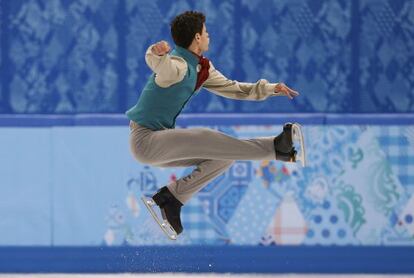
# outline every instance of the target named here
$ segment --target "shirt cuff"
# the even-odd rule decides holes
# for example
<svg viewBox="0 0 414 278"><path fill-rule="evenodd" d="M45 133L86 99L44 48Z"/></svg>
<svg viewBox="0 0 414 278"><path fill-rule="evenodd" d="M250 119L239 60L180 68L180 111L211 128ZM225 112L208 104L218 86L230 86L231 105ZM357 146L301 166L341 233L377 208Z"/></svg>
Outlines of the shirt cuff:
<svg viewBox="0 0 414 278"><path fill-rule="evenodd" d="M147 63L154 72L158 71L159 66L162 65L166 58L169 54L167 53L161 56L155 54L151 52L152 47L156 44L153 44L148 47L148 48L145 55L145 59Z"/></svg>

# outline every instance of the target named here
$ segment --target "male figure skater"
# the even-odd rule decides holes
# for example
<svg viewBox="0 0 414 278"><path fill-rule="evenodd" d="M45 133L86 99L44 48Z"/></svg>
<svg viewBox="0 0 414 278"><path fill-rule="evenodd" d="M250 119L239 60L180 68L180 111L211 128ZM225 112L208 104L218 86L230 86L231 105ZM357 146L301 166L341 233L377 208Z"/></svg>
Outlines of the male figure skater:
<svg viewBox="0 0 414 278"><path fill-rule="evenodd" d="M171 23L171 34L176 46L172 52L167 42L161 41L148 47L145 57L146 62L153 72L143 90L136 105L126 112L130 122L130 147L135 158L142 163L162 167L182 167L197 166L192 173L162 188L151 198L143 197L143 201L154 218L170 239L175 239L183 230L180 218L181 207L196 193L216 177L222 174L237 160L270 160L275 159L287 162L301 161L303 166L305 165L304 143L299 124L285 123L282 133L275 137L257 138L245 140L240 140L217 131L205 128L175 129L175 120L191 97L203 87L214 93L227 98L254 101L263 100L271 96L286 96L292 99L299 94L282 83L270 83L262 78L255 83L248 83L229 80L218 71L208 59L201 55L209 48L209 37L205 24L205 17L201 12L187 11L175 17ZM294 140L300 144L299 154L294 147ZM158 217L154 207L160 208L162 219Z"/></svg>

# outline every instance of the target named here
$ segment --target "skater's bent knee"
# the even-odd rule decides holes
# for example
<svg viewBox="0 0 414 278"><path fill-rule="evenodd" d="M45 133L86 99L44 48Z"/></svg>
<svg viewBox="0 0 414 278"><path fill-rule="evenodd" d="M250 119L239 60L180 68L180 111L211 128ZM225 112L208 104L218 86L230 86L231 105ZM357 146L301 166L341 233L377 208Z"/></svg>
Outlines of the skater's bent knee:
<svg viewBox="0 0 414 278"><path fill-rule="evenodd" d="M139 154L141 155L135 156L138 161L144 164L148 164L150 165L156 163L156 161L153 157L145 155Z"/></svg>
<svg viewBox="0 0 414 278"><path fill-rule="evenodd" d="M140 162L144 164L150 164L154 163L154 159L150 156L148 155L144 152L142 150L132 149L132 152L135 159Z"/></svg>
<svg viewBox="0 0 414 278"><path fill-rule="evenodd" d="M144 144L141 144L141 142L136 140L133 139L135 138L131 138L130 141L130 149L135 159L144 164L151 164L155 163L155 161L154 154L151 154L151 151L148 151L148 147Z"/></svg>

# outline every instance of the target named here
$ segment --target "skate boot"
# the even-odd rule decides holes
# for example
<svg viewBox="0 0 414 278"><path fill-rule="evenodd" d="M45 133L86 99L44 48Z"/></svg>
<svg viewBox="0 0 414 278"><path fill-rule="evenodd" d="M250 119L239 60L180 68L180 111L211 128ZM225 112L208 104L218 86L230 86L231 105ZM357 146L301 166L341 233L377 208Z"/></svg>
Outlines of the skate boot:
<svg viewBox="0 0 414 278"><path fill-rule="evenodd" d="M173 196L167 187L163 187L151 198L142 197L143 202L155 220L164 232L170 239L175 240L178 234L180 234L183 230L180 217L181 208L183 204ZM158 206L160 209L162 220L159 218L153 208L153 207Z"/></svg>
<svg viewBox="0 0 414 278"><path fill-rule="evenodd" d="M300 125L296 123L286 123L283 128L283 132L274 138L274 144L276 159L287 162L295 162L300 161L303 167L306 165L305 148L304 143L303 136ZM295 148L295 144L298 145L299 153Z"/></svg>
<svg viewBox="0 0 414 278"><path fill-rule="evenodd" d="M180 217L181 207L184 205L174 197L167 187L163 187L152 197L156 204L160 207L163 219L168 221L171 226L173 227L177 234L180 234L183 230Z"/></svg>

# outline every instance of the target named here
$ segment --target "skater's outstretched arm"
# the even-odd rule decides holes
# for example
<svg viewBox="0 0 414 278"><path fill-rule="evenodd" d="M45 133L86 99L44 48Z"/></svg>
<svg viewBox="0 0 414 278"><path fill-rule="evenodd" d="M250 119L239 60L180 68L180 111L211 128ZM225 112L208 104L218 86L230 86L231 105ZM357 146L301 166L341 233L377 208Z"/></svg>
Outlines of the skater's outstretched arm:
<svg viewBox="0 0 414 278"><path fill-rule="evenodd" d="M204 88L216 94L230 99L249 100L259 101L267 98L270 96L287 96L291 99L299 94L299 93L291 89L282 83L270 83L265 79L261 79L254 83L240 82L235 80L231 80L227 78L210 63L209 77L203 85Z"/></svg>
<svg viewBox="0 0 414 278"><path fill-rule="evenodd" d="M187 64L183 58L175 56L168 54L170 50L170 47L167 42L161 41L157 43L150 46L147 50L145 55L145 59L147 64L156 75L155 80L156 84L161 87L165 88L182 81L187 71Z"/></svg>

